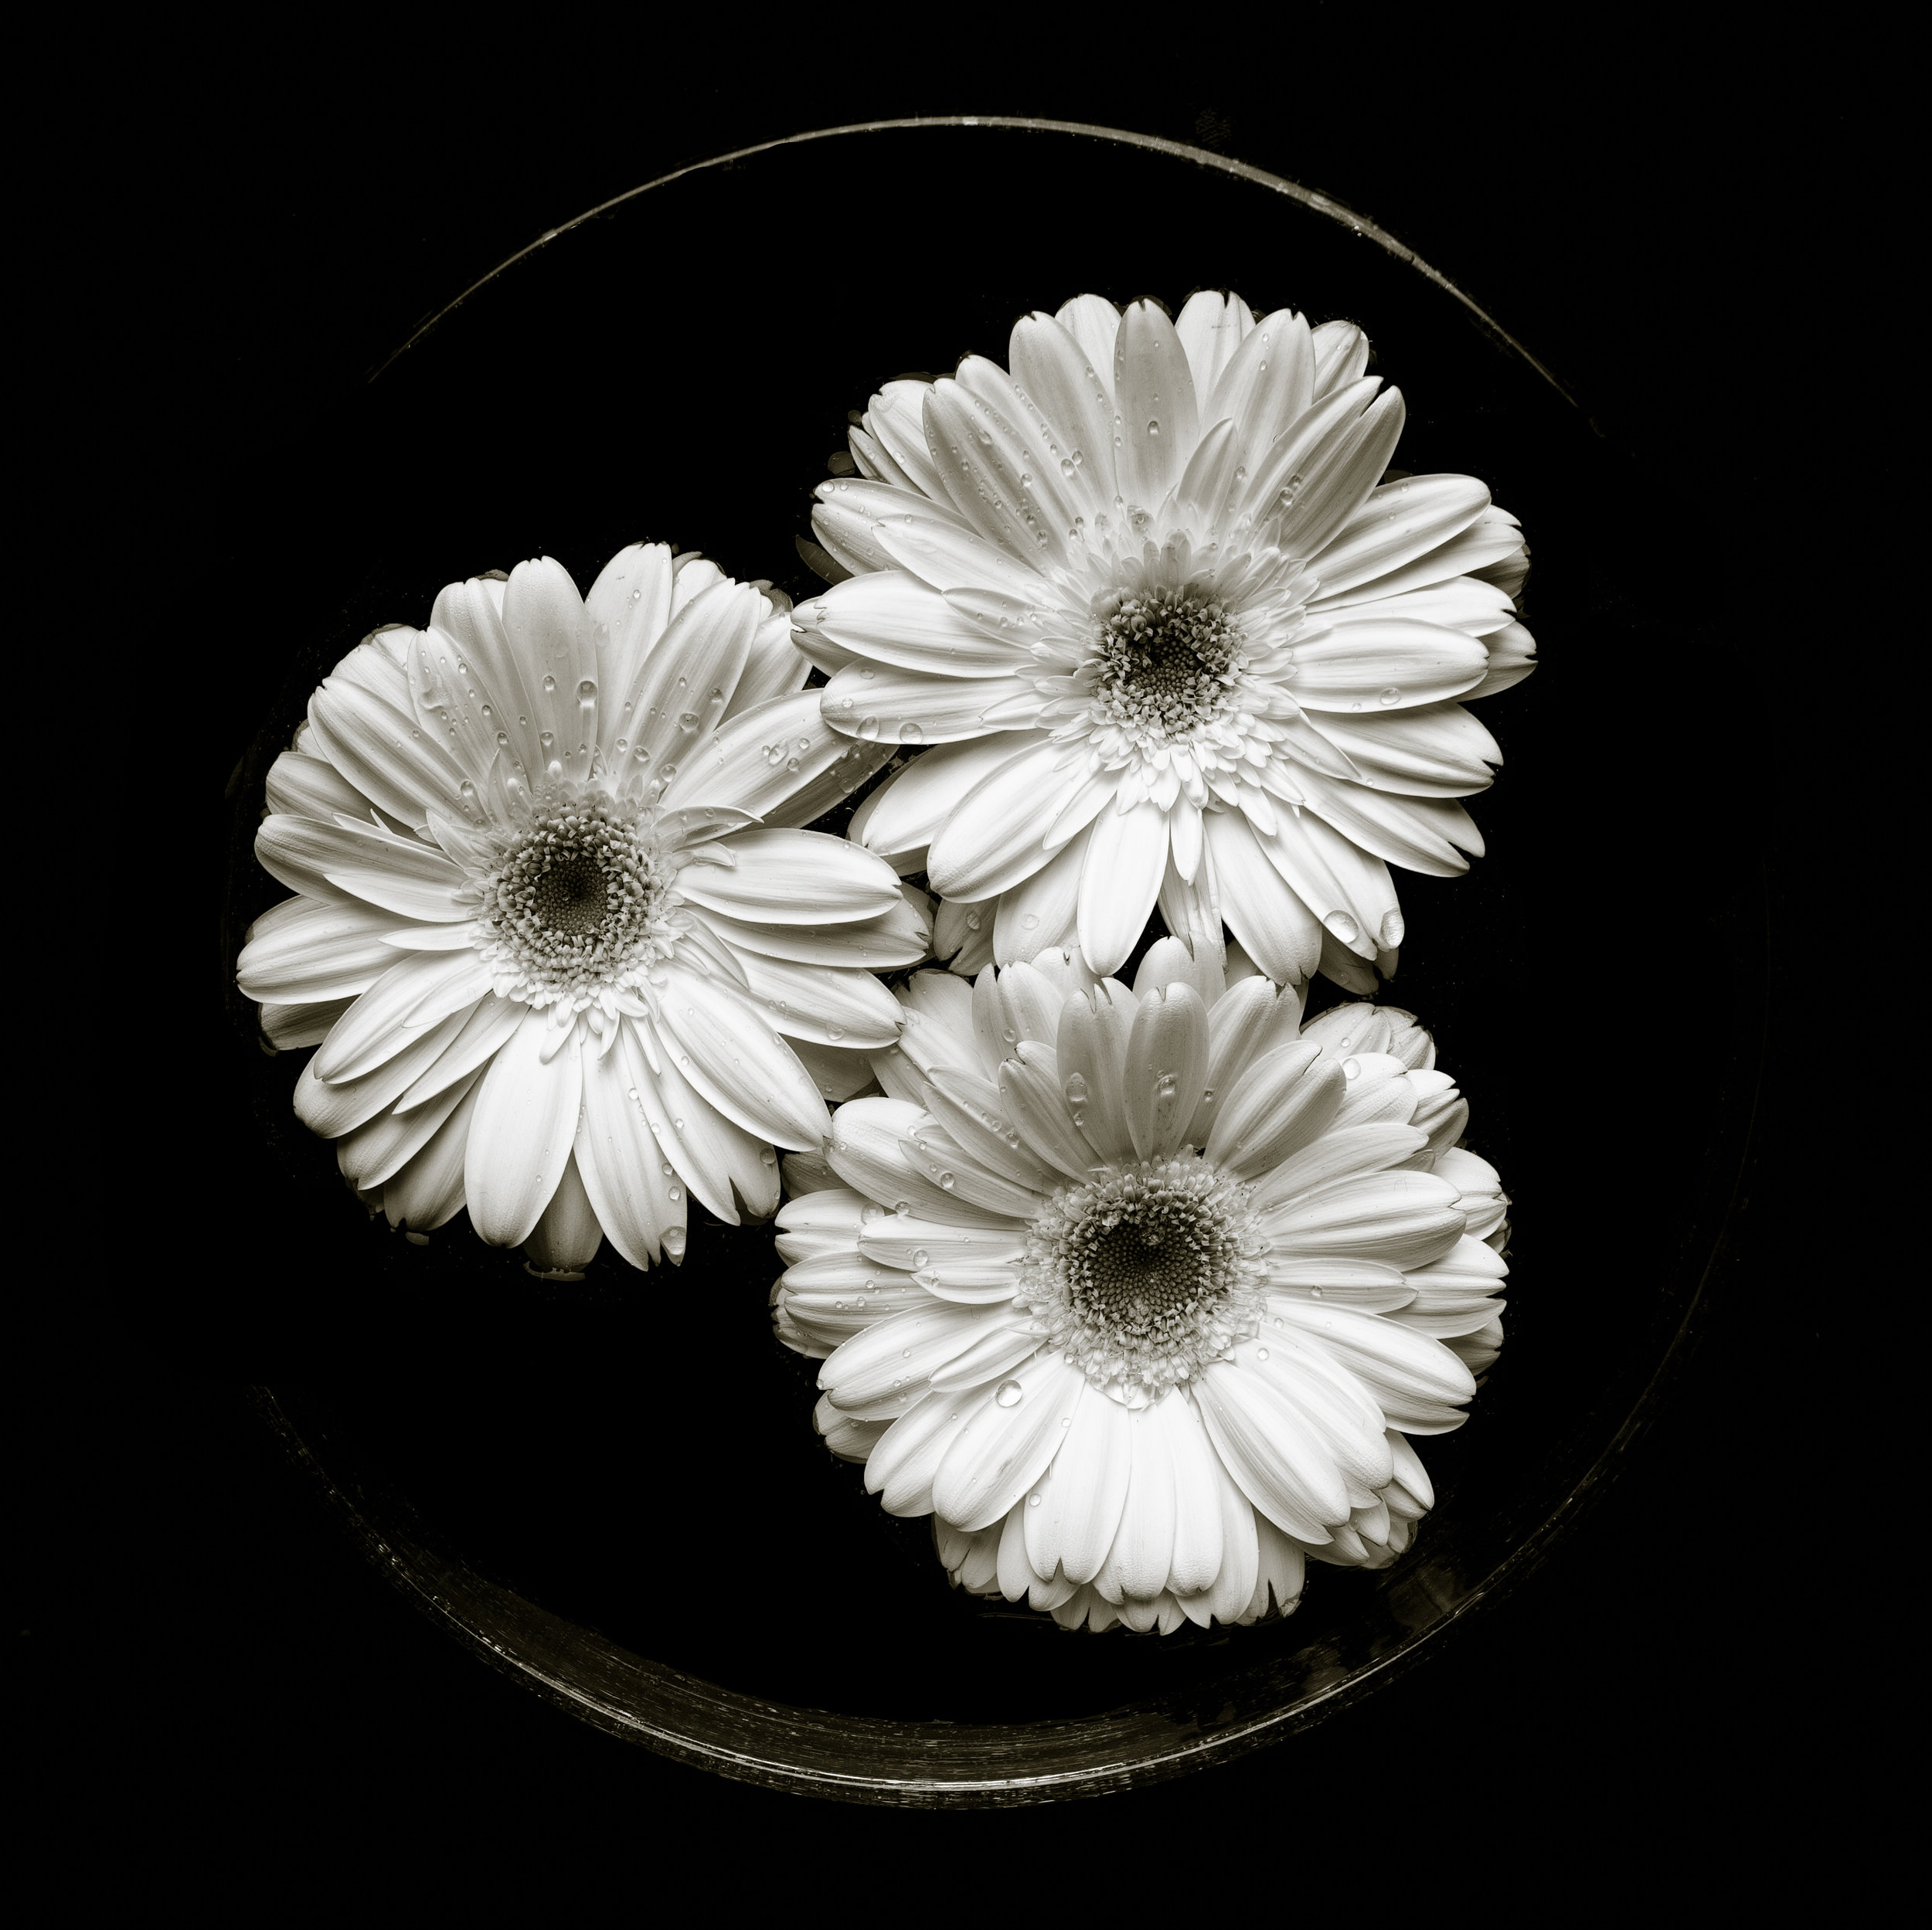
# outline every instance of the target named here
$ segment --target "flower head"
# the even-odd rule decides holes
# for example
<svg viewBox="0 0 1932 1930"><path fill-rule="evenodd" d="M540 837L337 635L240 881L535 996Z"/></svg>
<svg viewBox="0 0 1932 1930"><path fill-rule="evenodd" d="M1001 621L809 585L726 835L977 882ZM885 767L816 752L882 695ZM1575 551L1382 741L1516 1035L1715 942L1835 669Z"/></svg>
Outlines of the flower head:
<svg viewBox="0 0 1932 1930"><path fill-rule="evenodd" d="M828 1151L788 1162L774 1320L787 1344L822 1361L818 1427L895 1514L933 1514L941 1560L962 1586L1029 1601L1070 1627L1248 1622L1298 1600L1304 1558L1375 1567L1393 1560L1434 1497L1408 1436L1450 1432L1499 1345L1505 1201L1492 1168L1458 1145L1469 1110L1409 1014L1347 1004L1302 1026L1300 997L1251 972L1224 987L1221 966L1169 938L1151 949L1132 993L1062 948L977 978L920 971L900 994L907 1026L872 1062L885 1093L839 1107Z"/></svg>
<svg viewBox="0 0 1932 1930"><path fill-rule="evenodd" d="M1090 294L1015 325L1008 369L970 356L950 379L887 382L851 437L859 477L821 484L813 526L835 562L855 573L796 612L799 644L829 672L825 716L861 739L934 746L866 802L852 834L961 906L980 910L999 963L1073 943L1098 973L1123 963L1158 902L1172 931L1218 946L1224 920L1264 971L1297 984L1318 967L1366 990L1403 940L1403 921L1388 865L1453 875L1481 841L1457 798L1487 787L1500 751L1459 700L1505 689L1533 668L1533 644L1513 615L1527 555L1517 525L1471 477L1392 471L1403 399L1364 374L1367 343L1352 324L1308 324L1285 308L1257 321L1238 297L1194 296L1175 323L1148 301L1121 312Z"/></svg>
<svg viewBox="0 0 1932 1930"><path fill-rule="evenodd" d="M254 923L238 972L277 1045L319 1045L298 1083L295 1106L367 1201L420 1233L468 1208L478 1233L557 1270L580 1266L605 1237L637 1266L684 1251L688 1191L723 1218L770 1214L778 1200L776 1147L816 1147L829 1126L811 1056L839 1042L879 1048L897 1036L900 1011L871 971L925 956L925 921L887 866L844 840L800 830L876 769L884 754L829 731L790 637L786 600L662 545L633 545L611 560L586 600L551 559L445 589L424 630L391 627L359 644L312 696L305 725L271 770L257 858L297 894Z"/></svg>

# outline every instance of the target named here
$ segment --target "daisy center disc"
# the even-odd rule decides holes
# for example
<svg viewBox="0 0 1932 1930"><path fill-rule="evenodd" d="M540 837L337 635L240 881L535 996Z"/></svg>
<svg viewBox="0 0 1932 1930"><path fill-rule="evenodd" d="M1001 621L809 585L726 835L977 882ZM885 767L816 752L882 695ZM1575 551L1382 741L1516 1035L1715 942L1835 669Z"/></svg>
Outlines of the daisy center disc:
<svg viewBox="0 0 1932 1930"><path fill-rule="evenodd" d="M1144 1163L1059 1194L1032 1228L1023 1266L1022 1298L1052 1343L1114 1395L1136 1405L1194 1376L1257 1327L1260 1275L1247 1186L1189 1154L1171 1160Z"/></svg>
<svg viewBox="0 0 1932 1930"><path fill-rule="evenodd" d="M1141 592L1104 606L1094 654L1100 672L1095 694L1099 708L1111 721L1135 731L1165 737L1185 735L1217 716L1243 664L1242 633L1221 603L1188 591L1162 589Z"/></svg>
<svg viewBox="0 0 1932 1930"><path fill-rule="evenodd" d="M607 991L631 984L651 961L669 956L675 941L674 868L657 848L648 817L600 793L570 787L536 800L529 823L505 841L497 867L480 884L479 947L494 968L498 993L541 1007L563 1001L581 1010Z"/></svg>

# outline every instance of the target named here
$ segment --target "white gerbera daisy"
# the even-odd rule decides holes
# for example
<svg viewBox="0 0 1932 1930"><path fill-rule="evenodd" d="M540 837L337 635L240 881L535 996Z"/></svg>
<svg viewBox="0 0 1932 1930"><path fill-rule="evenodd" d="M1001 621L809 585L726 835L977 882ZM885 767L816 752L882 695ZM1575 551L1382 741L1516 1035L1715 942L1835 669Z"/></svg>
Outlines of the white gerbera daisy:
<svg viewBox="0 0 1932 1930"><path fill-rule="evenodd" d="M368 1202L420 1233L467 1208L478 1234L558 1270L581 1266L605 1237L635 1266L685 1250L687 1190L722 1219L769 1215L778 1201L776 1147L817 1147L829 1116L800 1055L838 1041L878 1047L896 1037L900 1010L871 970L926 957L926 926L888 866L842 839L800 830L876 768L883 754L828 730L790 637L787 603L662 545L632 545L611 560L586 600L551 559L446 588L425 630L392 627L359 644L311 697L305 726L270 770L257 855L297 895L254 923L238 973L277 1045L320 1044L299 1079L294 1106Z"/></svg>
<svg viewBox="0 0 1932 1930"><path fill-rule="evenodd" d="M1151 301L1119 311L1092 294L1015 326L1008 369L969 356L952 379L887 382L850 438L860 477L821 484L813 526L835 562L855 573L797 611L800 645L830 673L824 714L842 732L931 749L866 802L851 834L984 923L1002 963L1074 941L1097 973L1123 963L1158 901L1172 929L1219 943L1223 919L1264 971L1299 983L1329 957L1353 982L1400 946L1404 928L1388 865L1451 876L1482 844L1458 798L1487 787L1500 751L1459 701L1507 688L1532 669L1533 647L1510 601L1527 569L1521 532L1474 478L1390 471L1404 404L1363 372L1368 347L1359 328L1279 311L1258 321L1238 298L1200 294L1172 321Z"/></svg>
<svg viewBox="0 0 1932 1930"><path fill-rule="evenodd" d="M796 1196L781 1209L774 1323L787 1345L822 1360L818 1429L896 1515L934 1514L940 1558L958 1584L1049 1610L1068 1627L1247 1622L1298 1600L1304 1558L1376 1568L1400 1553L1433 1493L1408 1436L1451 1431L1499 1344L1505 1201L1493 1168L1458 1146L1468 1110L1408 1014L1349 1004L1301 1028L1299 995L1250 975L1222 990L1220 970L1166 939L1151 949L1133 994L1062 950L965 981L925 970L900 994L909 1021L898 1045L873 1058L886 1096L839 1107L828 1153L786 1163Z"/></svg>

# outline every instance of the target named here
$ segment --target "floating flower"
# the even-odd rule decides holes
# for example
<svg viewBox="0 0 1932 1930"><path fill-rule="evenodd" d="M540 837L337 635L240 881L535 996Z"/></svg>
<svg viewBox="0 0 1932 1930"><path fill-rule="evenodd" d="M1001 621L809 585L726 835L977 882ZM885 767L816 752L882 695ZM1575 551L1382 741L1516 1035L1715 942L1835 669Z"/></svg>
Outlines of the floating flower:
<svg viewBox="0 0 1932 1930"><path fill-rule="evenodd" d="M798 642L829 673L825 715L860 739L932 746L862 806L851 834L980 921L1000 963L1075 941L1096 973L1122 964L1158 902L1172 930L1219 945L1223 919L1265 972L1293 984L1318 968L1368 987L1404 933L1389 864L1451 876L1482 844L1458 798L1486 787L1501 753L1460 701L1505 689L1532 669L1533 645L1511 603L1528 566L1519 528L1472 477L1389 470L1404 417L1401 395L1363 373L1369 349L1359 328L1279 311L1258 321L1238 298L1200 294L1172 321L1151 301L1118 311L1092 294L1015 326L1008 369L969 356L953 379L888 382L850 439L859 476L821 484L813 526L835 562L855 573L797 611Z"/></svg>
<svg viewBox="0 0 1932 1930"><path fill-rule="evenodd" d="M901 992L906 1029L872 1061L885 1093L839 1107L828 1151L788 1161L774 1320L787 1344L823 1361L817 1425L895 1515L934 1514L940 1557L957 1584L1049 1609L1068 1627L1249 1622L1299 1599L1304 1558L1379 1568L1401 1552L1433 1493L1408 1436L1450 1432L1499 1345L1505 1201L1492 1167L1458 1146L1469 1111L1408 1014L1350 1004L1301 1027L1301 999L1256 974L1222 988L1220 969L1170 938L1154 946L1131 993L1063 949L977 979L923 970Z"/></svg>
<svg viewBox="0 0 1932 1930"><path fill-rule="evenodd" d="M446 588L425 630L389 627L351 651L311 698L306 724L270 771L257 856L296 895L254 923L238 977L278 1045L320 1045L299 1079L294 1106L366 1201L420 1233L467 1208L481 1237L561 1271L582 1266L605 1237L635 1266L684 1252L687 1191L723 1220L770 1215L779 1198L775 1147L818 1147L829 1116L801 1055L839 1042L880 1047L897 1035L900 1009L871 970L926 957L926 926L888 867L845 840L800 830L877 767L884 753L829 731L789 636L787 605L696 556L637 545L614 557L585 600L552 559Z"/></svg>

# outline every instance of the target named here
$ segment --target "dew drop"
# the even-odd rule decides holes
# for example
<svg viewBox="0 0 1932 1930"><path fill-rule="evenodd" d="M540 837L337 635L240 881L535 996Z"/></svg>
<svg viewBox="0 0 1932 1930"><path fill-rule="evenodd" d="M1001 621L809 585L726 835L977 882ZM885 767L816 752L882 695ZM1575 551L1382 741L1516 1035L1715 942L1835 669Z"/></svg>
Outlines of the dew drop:
<svg viewBox="0 0 1932 1930"><path fill-rule="evenodd" d="M687 732L695 731L700 720L696 712L688 711L680 714L678 720L680 729Z"/></svg>
<svg viewBox="0 0 1932 1930"><path fill-rule="evenodd" d="M879 732L879 722L875 715L862 718L858 726L858 733L860 737L869 740L877 739Z"/></svg>
<svg viewBox="0 0 1932 1930"><path fill-rule="evenodd" d="M930 1256L928 1251L923 1249L917 1249L911 1256L915 1269L922 1269L929 1266Z"/></svg>
<svg viewBox="0 0 1932 1930"><path fill-rule="evenodd" d="M663 1228L661 1237L664 1250L674 1258L681 1257L685 1249L687 1239L685 1229L681 1226L670 1226Z"/></svg>
<svg viewBox="0 0 1932 1930"><path fill-rule="evenodd" d="M915 1271L912 1276L916 1283L929 1290L936 1289L940 1283L937 1273L929 1269Z"/></svg>
<svg viewBox="0 0 1932 1930"><path fill-rule="evenodd" d="M1009 1379L1000 1385L995 1395L995 1403L1004 1408L1010 1408L1019 1404L1024 1397L1024 1390L1017 1379Z"/></svg>
<svg viewBox="0 0 1932 1930"><path fill-rule="evenodd" d="M1030 1507L1037 1507L1042 1505L1042 1497L1037 1491L1029 1496L1028 1504Z"/></svg>
<svg viewBox="0 0 1932 1930"><path fill-rule="evenodd" d="M1256 1351L1256 1357L1259 1361L1266 1362L1270 1357L1269 1351L1265 1347L1258 1347Z"/></svg>
<svg viewBox="0 0 1932 1930"><path fill-rule="evenodd" d="M977 931L981 928L982 919L981 914L977 912L968 913L966 922L968 930Z"/></svg>
<svg viewBox="0 0 1932 1930"><path fill-rule="evenodd" d="M1398 909L1391 909L1384 915L1379 926L1379 937L1383 949L1393 950L1401 945L1406 930L1404 919Z"/></svg>
<svg viewBox="0 0 1932 1930"><path fill-rule="evenodd" d="M950 1171L942 1171L937 1177L942 1189L952 1190L956 1184L956 1176Z"/></svg>
<svg viewBox="0 0 1932 1930"><path fill-rule="evenodd" d="M1359 1075L1361 1069L1359 1059L1352 1057L1344 1059L1342 1068L1345 1079L1352 1080Z"/></svg>
<svg viewBox="0 0 1932 1930"><path fill-rule="evenodd" d="M1318 1287L1310 1289L1312 1296L1318 1299L1323 1297L1323 1290ZM1277 1325L1280 1326L1284 1323L1277 1318Z"/></svg>
<svg viewBox="0 0 1932 1930"><path fill-rule="evenodd" d="M1162 1072L1156 1079L1154 1089L1157 1097L1163 1099L1173 1098L1176 1089L1176 1079L1172 1072Z"/></svg>
<svg viewBox="0 0 1932 1930"><path fill-rule="evenodd" d="M546 695L553 695L556 688L556 682L553 675L546 674L542 681L542 688Z"/></svg>
<svg viewBox="0 0 1932 1930"><path fill-rule="evenodd" d="M1037 927L1039 921L1037 915L1029 913L1024 916L1022 920L1022 928L1028 930L1031 930Z"/></svg>
<svg viewBox="0 0 1932 1930"><path fill-rule="evenodd" d="M1083 1075L1077 1073L1069 1075L1065 1081L1063 1089L1069 1103L1077 1105L1084 1103L1088 1098L1088 1086Z"/></svg>
<svg viewBox="0 0 1932 1930"><path fill-rule="evenodd" d="M909 720L900 725L898 733L900 742L916 745L923 741L923 727L916 722Z"/></svg>
<svg viewBox="0 0 1932 1930"><path fill-rule="evenodd" d="M1353 943L1359 936L1359 926L1352 916L1342 910L1334 910L1325 915L1323 923L1332 934L1345 944Z"/></svg>
<svg viewBox="0 0 1932 1930"><path fill-rule="evenodd" d="M1385 707L1393 706L1401 701L1401 691L1398 687L1390 686L1383 689L1379 694L1379 703Z"/></svg>

